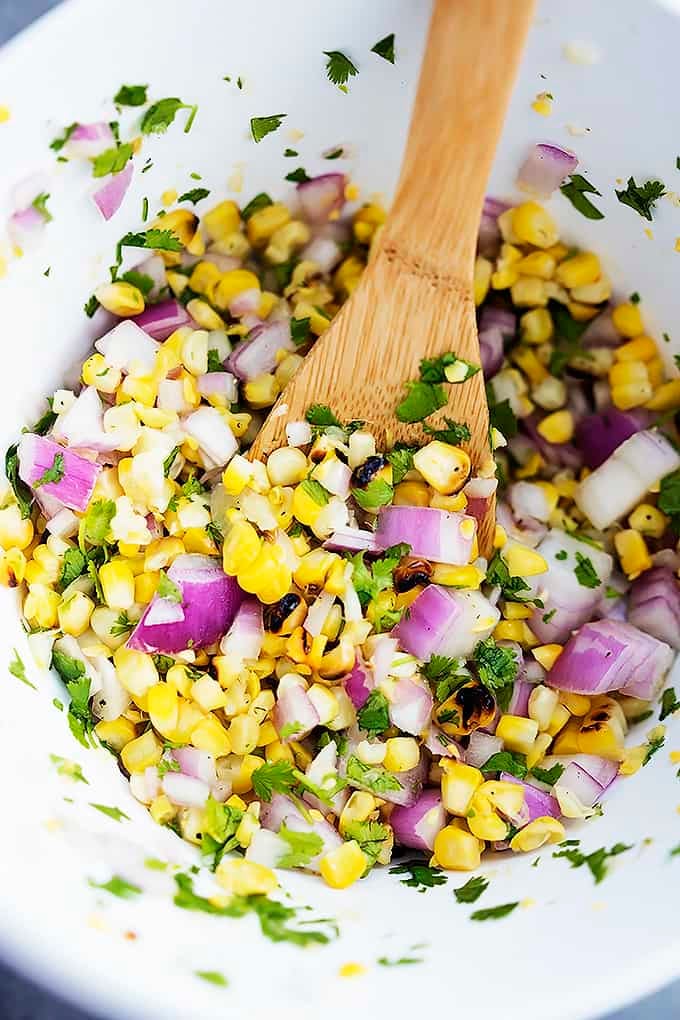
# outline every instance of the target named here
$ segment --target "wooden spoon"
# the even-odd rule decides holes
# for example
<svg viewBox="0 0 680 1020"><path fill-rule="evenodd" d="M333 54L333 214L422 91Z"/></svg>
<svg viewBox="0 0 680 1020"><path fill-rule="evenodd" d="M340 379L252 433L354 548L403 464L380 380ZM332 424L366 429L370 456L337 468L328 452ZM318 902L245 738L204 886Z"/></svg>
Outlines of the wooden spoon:
<svg viewBox="0 0 680 1020"><path fill-rule="evenodd" d="M480 360L473 295L473 273L478 229L487 181L533 10L533 0L436 0L396 197L376 250L357 290L319 340L277 402L251 448L251 456L263 459L285 441L285 422L304 419L307 408L314 403L328 404L340 420L365 419L379 442L424 441L420 426L399 423L394 410L405 394L405 381L418 379L420 359L451 352L479 366ZM445 414L468 425L472 433L468 448L474 469L490 472L488 408L481 371L462 384L446 385L448 405L428 421L435 425ZM495 515L492 503L479 530L479 546L483 554L490 550Z"/></svg>

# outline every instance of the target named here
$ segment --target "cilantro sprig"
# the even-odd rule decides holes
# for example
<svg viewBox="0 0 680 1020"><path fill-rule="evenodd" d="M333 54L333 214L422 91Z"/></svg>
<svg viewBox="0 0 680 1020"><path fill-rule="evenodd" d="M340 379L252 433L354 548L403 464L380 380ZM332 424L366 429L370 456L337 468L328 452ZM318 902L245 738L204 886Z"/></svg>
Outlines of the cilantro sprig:
<svg viewBox="0 0 680 1020"><path fill-rule="evenodd" d="M250 121L251 135L254 141L258 143L269 134L277 130L280 126L283 120L287 115L283 113L261 117L253 117Z"/></svg>
<svg viewBox="0 0 680 1020"><path fill-rule="evenodd" d="M167 97L152 104L145 112L141 120L140 129L143 134L161 134L166 132L169 126L173 123L178 112L185 109L190 111L184 129L185 134L190 131L198 109L197 105L187 104L177 97Z"/></svg>
<svg viewBox="0 0 680 1020"><path fill-rule="evenodd" d="M660 180L647 180L643 185L637 185L633 176L628 179L626 189L615 191L618 201L631 208L641 216L651 222L653 218L652 214L657 200L666 193L665 186Z"/></svg>
<svg viewBox="0 0 680 1020"><path fill-rule="evenodd" d="M577 211L587 218L593 220L599 220L604 218L604 214L587 198L587 194L602 195L586 178L579 174L572 174L560 188L561 193L568 199Z"/></svg>
<svg viewBox="0 0 680 1020"><path fill-rule="evenodd" d="M324 55L328 58L326 65L327 76L331 82L339 87L342 91L347 92L347 81L358 74L358 69L346 55L340 51L334 50L332 51L324 51Z"/></svg>

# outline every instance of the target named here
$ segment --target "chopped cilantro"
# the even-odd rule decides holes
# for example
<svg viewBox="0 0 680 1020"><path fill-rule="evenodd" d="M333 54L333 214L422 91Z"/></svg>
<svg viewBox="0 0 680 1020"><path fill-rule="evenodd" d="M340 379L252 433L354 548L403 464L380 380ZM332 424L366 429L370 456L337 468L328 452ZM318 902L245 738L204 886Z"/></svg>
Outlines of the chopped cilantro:
<svg viewBox="0 0 680 1020"><path fill-rule="evenodd" d="M609 859L632 849L632 845L617 843L608 850L603 847L587 855L582 853L574 844L578 844L578 840L574 841L566 841L560 845L561 849L556 850L553 854L553 858L566 858L574 869L586 865L594 878L596 884L600 883L607 874L607 863Z"/></svg>
<svg viewBox="0 0 680 1020"><path fill-rule="evenodd" d="M19 476L18 463L18 448L17 444L13 444L6 450L5 461L5 472L8 480L14 492L22 518L28 518L31 513L33 502L33 496L31 490Z"/></svg>
<svg viewBox="0 0 680 1020"><path fill-rule="evenodd" d="M297 169L285 175L285 180L292 182L301 183L308 181L311 179L302 166L297 168Z"/></svg>
<svg viewBox="0 0 680 1020"><path fill-rule="evenodd" d="M306 343L309 338L310 317L300 318L292 317L290 321L291 338L297 347Z"/></svg>
<svg viewBox="0 0 680 1020"><path fill-rule="evenodd" d="M387 455L387 460L392 465L393 479L393 485L398 485L409 471L413 468L413 458L418 449L418 446L409 446L401 442L397 442L394 447Z"/></svg>
<svg viewBox="0 0 680 1020"><path fill-rule="evenodd" d="M409 887L414 888L424 893L427 889L446 884L448 877L438 868L429 866L425 861L417 858L404 861L389 869L389 874L406 875L410 877L400 879L401 883Z"/></svg>
<svg viewBox="0 0 680 1020"><path fill-rule="evenodd" d="M41 214L45 222L50 222L53 218L48 209L46 204L50 197L50 193L42 192L35 197L31 203L32 207Z"/></svg>
<svg viewBox="0 0 680 1020"><path fill-rule="evenodd" d="M680 856L680 843L669 852L669 856L673 857L678 856Z"/></svg>
<svg viewBox="0 0 680 1020"><path fill-rule="evenodd" d="M176 458L181 451L181 447L176 445L163 462L164 477L168 477L172 468Z"/></svg>
<svg viewBox="0 0 680 1020"><path fill-rule="evenodd" d="M299 155L298 151L294 150L290 148L286 148L283 155L287 158L297 157Z"/></svg>
<svg viewBox="0 0 680 1020"><path fill-rule="evenodd" d="M464 423L459 423L445 416L446 428L438 428L432 427L426 423L423 424L423 431L437 440L454 445L459 445L462 443L470 441L471 435L469 427Z"/></svg>
<svg viewBox="0 0 680 1020"><path fill-rule="evenodd" d="M680 709L680 701L677 700L674 688L667 688L663 693L661 703L661 711L659 716L659 720L662 721L668 716Z"/></svg>
<svg viewBox="0 0 680 1020"><path fill-rule="evenodd" d="M556 614L558 609L554 608L546 613L542 614L542 619L543 623L549 623Z"/></svg>
<svg viewBox="0 0 680 1020"><path fill-rule="evenodd" d="M676 533L680 533L680 469L679 469L661 479L658 501L659 508L671 518L671 526Z"/></svg>
<svg viewBox="0 0 680 1020"><path fill-rule="evenodd" d="M126 106L137 107L145 105L147 101L147 93L148 85L122 85L114 98L114 103L119 106Z"/></svg>
<svg viewBox="0 0 680 1020"><path fill-rule="evenodd" d="M106 544L109 540L111 522L116 512L116 506L114 501L110 499L102 499L94 502L89 508L81 523L79 530L79 537L93 545L100 546Z"/></svg>
<svg viewBox="0 0 680 1020"><path fill-rule="evenodd" d="M647 765L651 759L665 744L665 737L662 733L658 733L652 730L648 736L647 748L642 763L643 766ZM663 730L663 727L658 727L659 730Z"/></svg>
<svg viewBox="0 0 680 1020"><path fill-rule="evenodd" d="M33 482L33 488L36 489L46 484L56 484L60 482L64 475L64 457L62 453L58 453L54 456L52 465L44 471L40 477Z"/></svg>
<svg viewBox="0 0 680 1020"><path fill-rule="evenodd" d="M342 428L342 424L332 411L327 405L319 404L313 404L308 409L305 416L307 422L316 427L326 427L333 426Z"/></svg>
<svg viewBox="0 0 680 1020"><path fill-rule="evenodd" d="M632 176L628 178L626 189L615 191L618 201L631 208L644 218L651 222L653 218L652 211L657 200L665 194L665 186L660 180L649 180L639 187Z"/></svg>
<svg viewBox="0 0 680 1020"><path fill-rule="evenodd" d="M385 37L377 42L371 49L371 52L373 52L392 64L396 63L395 62L394 43L395 39L394 33L390 33Z"/></svg>
<svg viewBox="0 0 680 1020"><path fill-rule="evenodd" d="M80 764L74 761L54 754L50 754L50 760L57 768L58 775L89 785L89 783L82 771Z"/></svg>
<svg viewBox="0 0 680 1020"><path fill-rule="evenodd" d="M114 875L110 880L104 883L99 883L89 880L89 885L94 888L104 890L121 899L131 899L142 893L142 889L138 886L128 882L119 876Z"/></svg>
<svg viewBox="0 0 680 1020"><path fill-rule="evenodd" d="M283 822L278 833L279 837L284 840L289 847L276 862L276 866L283 868L307 867L315 857L323 851L323 840L317 833L291 830Z"/></svg>
<svg viewBox="0 0 680 1020"><path fill-rule="evenodd" d="M123 281L129 283L139 289L144 297L148 297L154 286L154 280L148 274L142 273L135 269L131 269L122 274L120 278Z"/></svg>
<svg viewBox="0 0 680 1020"><path fill-rule="evenodd" d="M410 548L407 544L403 543L388 548L368 566L364 561L364 552L358 553L349 559L353 568L352 580L363 608L381 592L392 586L393 580L393 572L403 556L408 555Z"/></svg>
<svg viewBox="0 0 680 1020"><path fill-rule="evenodd" d="M346 839L356 841L367 858L370 868L376 863L386 843L392 837L392 831L389 825L376 821L352 821L345 827L344 834Z"/></svg>
<svg viewBox="0 0 680 1020"><path fill-rule="evenodd" d="M586 197L587 194L602 195L586 178L579 174L572 174L560 188L561 193L569 200L576 210L588 219L597 220L604 218L604 214Z"/></svg>
<svg viewBox="0 0 680 1020"><path fill-rule="evenodd" d="M329 503L330 494L321 483L311 478L307 478L300 483L299 487L307 496L320 506L324 506Z"/></svg>
<svg viewBox="0 0 680 1020"><path fill-rule="evenodd" d="M350 755L347 761L346 769L347 779L353 784L361 788L365 788L379 795L391 791L395 792L403 788L396 775L378 766L367 765L354 755Z"/></svg>
<svg viewBox="0 0 680 1020"><path fill-rule="evenodd" d="M324 55L328 57L326 65L327 76L332 83L340 87L342 91L347 91L346 85L350 77L355 77L358 73L358 69L346 55L339 51L324 51Z"/></svg>
<svg viewBox="0 0 680 1020"><path fill-rule="evenodd" d="M207 800L202 823L201 851L204 856L212 857L211 870L215 871L224 854L234 849L239 845L235 835L239 825L243 818L244 813L238 806L216 802L211 795Z"/></svg>
<svg viewBox="0 0 680 1020"><path fill-rule="evenodd" d="M489 884L489 880L483 875L472 877L463 885L454 890L454 895L458 903L474 903L486 890Z"/></svg>
<svg viewBox="0 0 680 1020"><path fill-rule="evenodd" d="M344 151L342 147L338 147L328 152L323 154L323 158L329 160L333 160L344 157Z"/></svg>
<svg viewBox="0 0 680 1020"><path fill-rule="evenodd" d="M97 310L100 306L99 301L93 293L84 305L84 312L88 318L92 318Z"/></svg>
<svg viewBox="0 0 680 1020"><path fill-rule="evenodd" d="M520 753L504 750L493 754L481 767L481 772L506 772L521 780L527 776L528 770L526 763L526 757Z"/></svg>
<svg viewBox="0 0 680 1020"><path fill-rule="evenodd" d="M295 721L284 724L279 733L279 737L282 741L298 733L305 728L303 726L300 722Z"/></svg>
<svg viewBox="0 0 680 1020"><path fill-rule="evenodd" d="M512 602L532 601L522 597L520 593L531 590L523 577L511 575L508 568L498 551L496 552L488 566L486 577L487 583L500 587L503 598Z"/></svg>
<svg viewBox="0 0 680 1020"><path fill-rule="evenodd" d="M145 859L144 864L145 867L150 870L162 872L166 871L168 867L168 862L156 858L150 857Z"/></svg>
<svg viewBox="0 0 680 1020"><path fill-rule="evenodd" d="M470 916L471 920L478 921L484 921L492 919L500 919L505 917L514 911L519 904L519 901L504 904L491 908L480 909L473 912Z"/></svg>
<svg viewBox="0 0 680 1020"><path fill-rule="evenodd" d="M289 762L283 760L264 763L253 772L252 777L253 790L258 798L263 801L270 802L274 792L283 794L288 793L295 783L295 776L293 767Z"/></svg>
<svg viewBox="0 0 680 1020"><path fill-rule="evenodd" d="M269 134L276 131L280 127L282 120L288 115L284 114L277 114L264 117L253 117L250 121L251 134L254 141L258 143Z"/></svg>
<svg viewBox="0 0 680 1020"><path fill-rule="evenodd" d="M188 201L195 205L200 201L209 196L210 190L203 187L198 187L187 191L180 195L177 202Z"/></svg>
<svg viewBox="0 0 680 1020"><path fill-rule="evenodd" d="M190 111L184 130L186 134L189 131L198 108L196 105L186 104L176 97L169 97L160 100L150 106L145 112L141 120L140 129L143 134L149 134L154 133L159 134L164 133L173 122L178 112L184 108Z"/></svg>
<svg viewBox="0 0 680 1020"><path fill-rule="evenodd" d="M93 158L93 177L98 178L111 174L116 174L123 170L131 158L133 153L132 144L126 143L121 145L108 149Z"/></svg>
<svg viewBox="0 0 680 1020"><path fill-rule="evenodd" d="M268 194L264 193L259 193L245 206L241 212L241 216L244 221L248 221L254 213L272 204L272 200Z"/></svg>
<svg viewBox="0 0 680 1020"><path fill-rule="evenodd" d="M574 569L575 575L580 585L592 589L596 588L601 584L601 580L597 574L590 558L584 555L577 550L575 554L577 565Z"/></svg>
<svg viewBox="0 0 680 1020"><path fill-rule="evenodd" d="M430 659L421 666L421 672L433 688L436 702L444 702L457 689L470 680L470 676L466 669L462 660L439 655L432 655Z"/></svg>
<svg viewBox="0 0 680 1020"><path fill-rule="evenodd" d="M194 971L196 976L209 983L219 987L228 987L228 982L222 973L215 971Z"/></svg>
<svg viewBox="0 0 680 1020"><path fill-rule="evenodd" d="M125 820L130 820L130 818L127 814L117 807L109 807L111 806L90 802L90 806L97 810L108 817L118 822Z"/></svg>
<svg viewBox="0 0 680 1020"><path fill-rule="evenodd" d="M389 712L389 704L385 695L376 688L370 692L369 696L364 705L357 711L357 721L359 728L368 732L378 734L388 729L390 725Z"/></svg>
<svg viewBox="0 0 680 1020"><path fill-rule="evenodd" d="M14 657L10 662L8 667L10 674L32 689L37 691L37 688L28 678L24 664L17 650L13 648Z"/></svg>
<svg viewBox="0 0 680 1020"><path fill-rule="evenodd" d="M473 655L480 681L495 695L502 709L506 710L509 703L513 685L518 671L518 663L512 649L497 645L493 638L490 637L476 645Z"/></svg>
<svg viewBox="0 0 680 1020"><path fill-rule="evenodd" d="M430 415L447 404L447 397L441 385L432 384L422 381L410 381L406 383L407 394L397 406L395 412L399 421L406 423L414 423L422 421Z"/></svg>
<svg viewBox="0 0 680 1020"><path fill-rule="evenodd" d="M208 349L208 373L217 372L222 372L224 368L223 362L220 353L215 349Z"/></svg>
<svg viewBox="0 0 680 1020"><path fill-rule="evenodd" d="M422 963L424 959L413 957L403 957L392 959L383 956L383 957L378 958L377 962L379 965L387 967Z"/></svg>
<svg viewBox="0 0 680 1020"><path fill-rule="evenodd" d="M51 142L49 147L56 152L60 152L68 141L75 130L79 126L78 122L74 122L66 127L62 135L56 138Z"/></svg>
<svg viewBox="0 0 680 1020"><path fill-rule="evenodd" d="M394 490L392 485L380 478L375 478L364 488L352 488L352 495L359 506L363 509L370 512L375 512L382 506L390 504L394 496Z"/></svg>
<svg viewBox="0 0 680 1020"><path fill-rule="evenodd" d="M52 397L48 401L48 409L28 431L34 434L45 436L56 420L57 415L52 409Z"/></svg>
<svg viewBox="0 0 680 1020"><path fill-rule="evenodd" d="M490 427L499 431L507 439L514 437L517 433L518 429L517 419L507 398L497 403L493 393L492 383L487 388L487 396L489 408L489 415Z"/></svg>
<svg viewBox="0 0 680 1020"><path fill-rule="evenodd" d="M159 598L167 599L173 603L181 603L183 598L181 589L169 578L165 571L161 569L159 573L159 578L156 593Z"/></svg>
<svg viewBox="0 0 680 1020"><path fill-rule="evenodd" d="M557 763L550 768L546 770L536 766L531 769L531 773L534 778L551 786L555 785L564 771L564 766L559 763Z"/></svg>

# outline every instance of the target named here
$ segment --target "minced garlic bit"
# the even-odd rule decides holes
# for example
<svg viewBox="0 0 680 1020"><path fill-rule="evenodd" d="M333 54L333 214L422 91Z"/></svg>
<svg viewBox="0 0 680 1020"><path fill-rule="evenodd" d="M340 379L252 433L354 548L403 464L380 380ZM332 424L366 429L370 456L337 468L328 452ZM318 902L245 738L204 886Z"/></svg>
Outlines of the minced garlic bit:
<svg viewBox="0 0 680 1020"><path fill-rule="evenodd" d="M591 132L591 129L588 127L583 127L574 123L568 123L566 127L569 134L575 137L581 137L585 136Z"/></svg>

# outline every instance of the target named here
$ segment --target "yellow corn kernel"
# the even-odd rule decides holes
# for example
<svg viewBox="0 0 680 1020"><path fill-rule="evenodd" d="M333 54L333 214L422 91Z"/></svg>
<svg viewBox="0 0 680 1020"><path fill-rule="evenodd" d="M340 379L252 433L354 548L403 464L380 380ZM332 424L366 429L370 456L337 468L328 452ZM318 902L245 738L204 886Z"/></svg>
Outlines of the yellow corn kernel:
<svg viewBox="0 0 680 1020"><path fill-rule="evenodd" d="M264 253L266 261L274 265L281 265L289 260L293 254L309 241L311 234L309 227L303 222L299 220L291 220L272 233Z"/></svg>
<svg viewBox="0 0 680 1020"><path fill-rule="evenodd" d="M485 299L488 293L490 285L492 272L492 263L487 259L482 256L477 256L474 269L474 294L475 304L477 307L481 305Z"/></svg>
<svg viewBox="0 0 680 1020"><path fill-rule="evenodd" d="M373 812L377 810L378 804L376 798L369 793L364 791L353 791L353 792L341 812L339 820L339 830L343 837L346 833L348 826L355 822L363 822L368 820Z"/></svg>
<svg viewBox="0 0 680 1020"><path fill-rule="evenodd" d="M596 282L601 277L601 266L597 255L591 252L580 252L561 262L555 271L555 280L568 289L576 288Z"/></svg>
<svg viewBox="0 0 680 1020"><path fill-rule="evenodd" d="M643 765L648 751L648 744L640 745L624 749L624 756L619 767L619 774L624 775L632 775L638 772Z"/></svg>
<svg viewBox="0 0 680 1020"><path fill-rule="evenodd" d="M533 820L521 829L513 838L510 843L510 848L515 852L531 852L546 844L559 843L564 840L566 833L563 824L551 816L543 816Z"/></svg>
<svg viewBox="0 0 680 1020"><path fill-rule="evenodd" d="M662 412L672 410L676 410L680 408L680 379L674 379L659 386L645 405L649 410Z"/></svg>
<svg viewBox="0 0 680 1020"><path fill-rule="evenodd" d="M135 579L131 569L122 559L117 558L102 565L99 569L98 574L105 602L111 608L121 610L128 610L135 601Z"/></svg>
<svg viewBox="0 0 680 1020"><path fill-rule="evenodd" d="M535 720L517 716L506 714L501 716L497 726L496 735L501 739L508 750L527 754L531 748L538 734L538 725Z"/></svg>
<svg viewBox="0 0 680 1020"><path fill-rule="evenodd" d="M527 460L523 466L516 469L515 474L516 478L523 479L535 476L541 470L544 465L543 459L538 452L534 452Z"/></svg>
<svg viewBox="0 0 680 1020"><path fill-rule="evenodd" d="M160 825L166 825L176 817L177 813L177 809L165 794L163 794L154 799L149 808L150 815L156 823Z"/></svg>
<svg viewBox="0 0 680 1020"><path fill-rule="evenodd" d="M197 553L205 555L216 555L218 551L216 544L207 532L203 528L191 527L186 530L183 537L183 541L187 553Z"/></svg>
<svg viewBox="0 0 680 1020"><path fill-rule="evenodd" d="M546 753L552 742L552 738L549 734L544 732L539 734L533 744L531 749L526 756L527 768L531 769L542 761Z"/></svg>
<svg viewBox="0 0 680 1020"><path fill-rule="evenodd" d="M544 281L535 276L521 276L520 274L515 282L511 284L511 296L513 304L517 307L546 307L548 300L548 296L545 287Z"/></svg>
<svg viewBox="0 0 680 1020"><path fill-rule="evenodd" d="M101 721L96 724L94 731L97 737L116 751L120 753L127 744L134 740L136 732L134 724L130 720L120 715L118 718L110 721Z"/></svg>
<svg viewBox="0 0 680 1020"><path fill-rule="evenodd" d="M261 290L260 279L252 271L241 269L234 269L223 273L214 293L214 304L221 310L226 311L232 300L247 290Z"/></svg>
<svg viewBox="0 0 680 1020"><path fill-rule="evenodd" d="M470 473L471 463L468 454L458 447L436 440L418 450L413 459L414 466L425 479L437 492L448 495L458 492L465 483Z"/></svg>
<svg viewBox="0 0 680 1020"><path fill-rule="evenodd" d="M540 575L548 570L548 565L545 559L533 549L518 543L507 544L503 551L502 557L511 575L525 577Z"/></svg>
<svg viewBox="0 0 680 1020"><path fill-rule="evenodd" d="M283 203L273 203L254 212L247 221L246 228L247 238L254 247L264 247L274 233L291 220L290 210Z"/></svg>
<svg viewBox="0 0 680 1020"><path fill-rule="evenodd" d="M208 331L224 329L225 325L224 321L218 313L214 311L208 303L199 298L195 298L188 302L186 307L188 312L200 328Z"/></svg>
<svg viewBox="0 0 680 1020"><path fill-rule="evenodd" d="M149 689L147 693L147 703L149 715L154 728L169 740L177 727L179 706L177 690L170 684L160 682Z"/></svg>
<svg viewBox="0 0 680 1020"><path fill-rule="evenodd" d="M654 340L650 336L642 335L634 338L614 350L614 356L616 360L620 362L637 361L649 362L658 357L658 349Z"/></svg>
<svg viewBox="0 0 680 1020"><path fill-rule="evenodd" d="M500 524L495 524L493 544L494 549L503 549L507 542L507 534L504 528Z"/></svg>
<svg viewBox="0 0 680 1020"><path fill-rule="evenodd" d="M92 613L95 607L93 601L83 592L75 591L66 601L62 601L58 609L58 615L59 625L64 633L76 637L82 635L88 628Z"/></svg>
<svg viewBox="0 0 680 1020"><path fill-rule="evenodd" d="M496 841L504 839L508 831L508 824L491 806L488 799L478 791L473 797L467 819L468 826L472 834L481 840Z"/></svg>
<svg viewBox="0 0 680 1020"><path fill-rule="evenodd" d="M117 281L118 282L102 285L96 289L95 296L103 308L120 317L137 315L144 311L145 304L143 294L138 288L127 282Z"/></svg>
<svg viewBox="0 0 680 1020"><path fill-rule="evenodd" d="M528 716L538 724L539 731L546 731L550 724L554 711L558 704L558 695L557 691L542 684L538 684L532 690L529 697L528 706Z"/></svg>
<svg viewBox="0 0 680 1020"><path fill-rule="evenodd" d="M471 564L458 567L446 564L433 564L432 582L446 586L465 589L478 589L486 576L478 567Z"/></svg>
<svg viewBox="0 0 680 1020"><path fill-rule="evenodd" d="M564 728L559 732L555 738L553 749L553 754L560 755L574 754L579 752L580 726L582 725L578 719L570 719Z"/></svg>
<svg viewBox="0 0 680 1020"><path fill-rule="evenodd" d="M255 717L248 715L240 715L233 718L229 726L228 735L229 741L231 745L232 752L238 754L248 754L252 752L258 744L259 730L259 723Z"/></svg>
<svg viewBox="0 0 680 1020"><path fill-rule="evenodd" d="M157 683L159 679L156 667L151 656L141 652L123 647L118 647L114 653L113 660L117 673L118 678L127 691L136 698L145 696L150 688Z"/></svg>
<svg viewBox="0 0 680 1020"><path fill-rule="evenodd" d="M283 560L284 555L280 547L268 544L263 545L255 561L248 567L238 572L237 576L239 585L246 591L257 595L258 599L266 604L272 604L280 600L289 590L292 580L291 570Z"/></svg>
<svg viewBox="0 0 680 1020"><path fill-rule="evenodd" d="M217 882L233 896L267 895L278 887L278 881L274 872L269 868L261 864L241 858L224 857L218 866L215 875Z"/></svg>
<svg viewBox="0 0 680 1020"><path fill-rule="evenodd" d="M612 322L617 331L623 336L632 338L643 334L644 328L640 311L639 305L631 302L624 302L612 310Z"/></svg>
<svg viewBox="0 0 680 1020"><path fill-rule="evenodd" d="M242 383L242 393L247 403L256 409L262 409L273 405L280 392L280 386L275 376L270 373L262 373Z"/></svg>
<svg viewBox="0 0 680 1020"><path fill-rule="evenodd" d="M296 519L301 523L310 526L314 524L323 508L300 484L295 489L293 495L293 513Z"/></svg>
<svg viewBox="0 0 680 1020"><path fill-rule="evenodd" d="M26 558L23 552L17 548L12 548L0 554L0 585L7 587L15 587L23 582L25 576L27 563Z"/></svg>
<svg viewBox="0 0 680 1020"><path fill-rule="evenodd" d="M518 270L511 266L507 266L498 269L492 274L491 281L491 287L496 290L508 289L514 285L519 280L519 274Z"/></svg>
<svg viewBox="0 0 680 1020"><path fill-rule="evenodd" d="M551 717L550 722L547 728L547 733L554 737L562 730L569 721L570 715L569 711L564 704L557 704Z"/></svg>
<svg viewBox="0 0 680 1020"><path fill-rule="evenodd" d="M631 529L625 529L616 533L614 537L614 544L623 570L630 581L652 566L652 560L644 538L638 531Z"/></svg>
<svg viewBox="0 0 680 1020"><path fill-rule="evenodd" d="M637 506L628 517L628 522L631 528L642 534L657 538L662 537L668 525L669 521L668 517L656 507L648 503L642 503Z"/></svg>
<svg viewBox="0 0 680 1020"><path fill-rule="evenodd" d="M537 426L537 430L543 438L552 443L567 443L572 439L574 432L574 420L571 411L567 410L558 410L542 419Z"/></svg>
<svg viewBox="0 0 680 1020"><path fill-rule="evenodd" d="M267 747L278 740L278 734L272 722L267 720L261 724L258 737L258 747Z"/></svg>
<svg viewBox="0 0 680 1020"><path fill-rule="evenodd" d="M552 338L554 330L551 314L546 308L534 307L520 316L520 336L522 341L527 344L538 345L545 343Z"/></svg>
<svg viewBox="0 0 680 1020"><path fill-rule="evenodd" d="M345 295L349 295L356 289L366 264L354 254L344 259L335 271L333 278L333 283L336 289Z"/></svg>
<svg viewBox="0 0 680 1020"><path fill-rule="evenodd" d="M394 505L415 506L429 506L430 494L428 487L424 483L416 481L405 481L398 484L395 488L393 503Z"/></svg>
<svg viewBox="0 0 680 1020"><path fill-rule="evenodd" d="M120 371L107 363L103 355L95 353L83 363L82 372L82 378L85 385L95 387L102 392L113 394L121 383L122 375Z"/></svg>
<svg viewBox="0 0 680 1020"><path fill-rule="evenodd" d="M546 670L550 670L563 650L563 646L559 644L548 644L533 648L532 652L535 658Z"/></svg>
<svg viewBox="0 0 680 1020"><path fill-rule="evenodd" d="M581 717L585 716L591 710L591 699L584 695L563 691L559 691L559 700L569 711L572 716Z"/></svg>
<svg viewBox="0 0 680 1020"><path fill-rule="evenodd" d="M533 614L533 608L520 603L508 602L503 603L502 611L504 618L508 620L525 620L530 618Z"/></svg>
<svg viewBox="0 0 680 1020"><path fill-rule="evenodd" d="M511 356L512 360L523 372L533 386L536 386L546 379L552 378L549 374L544 366L531 348L520 345L514 349Z"/></svg>
<svg viewBox="0 0 680 1020"><path fill-rule="evenodd" d="M473 795L484 780L482 772L478 769L469 765L446 760L442 762L443 773L441 781L442 802L446 810L451 814L461 817L466 817Z"/></svg>
<svg viewBox="0 0 680 1020"><path fill-rule="evenodd" d="M24 601L23 613L29 623L43 629L48 629L56 626L58 619L58 610L61 600L60 595L41 583L29 584L28 593Z"/></svg>
<svg viewBox="0 0 680 1020"><path fill-rule="evenodd" d="M231 750L231 743L227 731L214 715L209 715L200 722L191 732L191 745L219 757L229 754Z"/></svg>
<svg viewBox="0 0 680 1020"><path fill-rule="evenodd" d="M351 840L325 854L319 861L319 870L326 884L335 889L343 889L349 887L365 873L368 861L356 840Z"/></svg>
<svg viewBox="0 0 680 1020"><path fill-rule="evenodd" d="M546 249L557 243L559 236L557 227L549 213L535 201L527 201L514 208L511 219L512 229L519 240L533 245L538 248Z"/></svg>
<svg viewBox="0 0 680 1020"><path fill-rule="evenodd" d="M211 240L219 241L240 229L240 214L237 206L233 201L225 200L203 215L202 223Z"/></svg>
<svg viewBox="0 0 680 1020"><path fill-rule="evenodd" d="M418 763L420 756L418 744L413 737L393 737L386 740L386 750L384 760L384 767L391 772L403 772L415 767Z"/></svg>
<svg viewBox="0 0 680 1020"><path fill-rule="evenodd" d="M447 870L464 871L472 871L479 866L484 843L468 831L453 825L448 825L441 829L435 838L433 852L435 864Z"/></svg>
<svg viewBox="0 0 680 1020"><path fill-rule="evenodd" d="M468 504L468 500L463 491L461 491L454 495L444 495L434 491L431 496L429 503L431 507L442 509L452 512L460 512L464 511Z"/></svg>
<svg viewBox="0 0 680 1020"><path fill-rule="evenodd" d="M134 577L134 601L144 605L151 601L156 591L160 577L160 571L145 572Z"/></svg>
<svg viewBox="0 0 680 1020"><path fill-rule="evenodd" d="M59 558L51 550L47 545L37 545L33 552L33 559L27 561L25 572L25 579L29 585L38 583L50 586L56 583L61 573L61 566Z"/></svg>
<svg viewBox="0 0 680 1020"><path fill-rule="evenodd" d="M172 687L180 694L185 697L189 697L192 689L192 681L187 671L187 667L180 663L175 663L167 672L165 680L167 685Z"/></svg>
<svg viewBox="0 0 680 1020"><path fill-rule="evenodd" d="M32 543L34 536L34 527L30 518L22 518L20 509L15 503L0 509L0 546L6 550L14 548L24 550Z"/></svg>
<svg viewBox="0 0 680 1020"><path fill-rule="evenodd" d="M609 380L612 387L634 383L642 383L648 381L648 374L646 364L639 360L628 360L630 361L618 362L611 367L609 374Z"/></svg>
<svg viewBox="0 0 680 1020"><path fill-rule="evenodd" d="M262 545L262 540L253 525L246 521L237 521L226 534L223 547L223 568L226 573L233 576L250 567L257 561Z"/></svg>
<svg viewBox="0 0 680 1020"><path fill-rule="evenodd" d="M530 107L538 114L545 117L549 116L552 112L552 106L553 98L551 94L544 92L539 92Z"/></svg>
<svg viewBox="0 0 680 1020"><path fill-rule="evenodd" d="M660 357L657 357L647 362L647 367L649 382L655 390L664 381L666 373L664 363Z"/></svg>
<svg viewBox="0 0 680 1020"><path fill-rule="evenodd" d="M522 275L538 277L543 280L549 280L554 276L556 265L556 261L553 255L546 251L535 251L523 257L515 266Z"/></svg>
<svg viewBox="0 0 680 1020"><path fill-rule="evenodd" d="M611 390L612 401L615 406L622 410L626 410L643 405L647 406L652 397L653 391L651 384L648 382L640 382L613 386Z"/></svg>
<svg viewBox="0 0 680 1020"><path fill-rule="evenodd" d="M572 288L570 294L573 303L582 303L586 305L598 305L610 299L612 287L610 279L603 274L597 281ZM595 314L599 314L599 309L595 309Z"/></svg>
<svg viewBox="0 0 680 1020"><path fill-rule="evenodd" d="M223 276L219 269L214 263L206 261L201 261L195 265L189 279L189 285L192 290L199 294L207 296L208 301L213 302L216 288Z"/></svg>
<svg viewBox="0 0 680 1020"><path fill-rule="evenodd" d="M278 739L267 745L265 749L266 760L271 762L280 761L287 761L292 764L294 760L293 752L290 745L281 743Z"/></svg>
<svg viewBox="0 0 680 1020"><path fill-rule="evenodd" d="M528 635L530 643L536 643L536 640L524 620L518 619L510 620L506 619L499 622L496 626L493 633L494 638L498 641L502 640L515 641L524 645L527 643Z"/></svg>
<svg viewBox="0 0 680 1020"><path fill-rule="evenodd" d="M157 765L161 758L163 751L163 746L153 731L149 729L140 736L126 743L121 752L121 759L124 766L129 773L141 773L149 766Z"/></svg>

